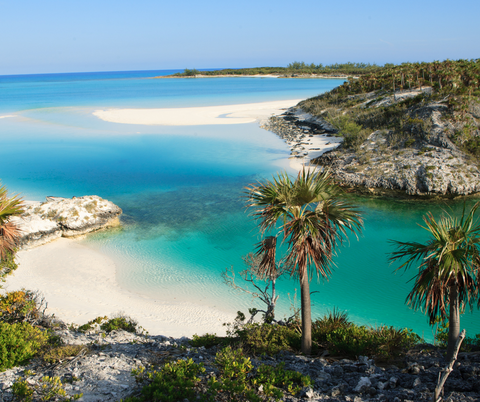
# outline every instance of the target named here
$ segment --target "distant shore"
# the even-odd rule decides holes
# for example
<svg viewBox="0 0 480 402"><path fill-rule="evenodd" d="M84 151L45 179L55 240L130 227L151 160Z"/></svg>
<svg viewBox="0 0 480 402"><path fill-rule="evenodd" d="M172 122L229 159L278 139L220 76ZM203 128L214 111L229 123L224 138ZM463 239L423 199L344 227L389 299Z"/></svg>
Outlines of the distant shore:
<svg viewBox="0 0 480 402"><path fill-rule="evenodd" d="M226 333L222 323L233 321L235 315L210 307L189 302L163 301L160 293L158 299L152 299L126 290L120 287L116 279L116 269L115 262L105 254L84 245L77 239L61 238L36 248L18 252L17 259L19 267L7 280L3 290L11 291L23 288L40 291L48 303L47 313L52 314L67 323L83 324L99 316L112 316L119 313L132 317L152 335L181 336L191 336L196 333L202 334L207 332L221 334Z"/></svg>
<svg viewBox="0 0 480 402"><path fill-rule="evenodd" d="M339 74L341 75L302 74L256 74L252 75L242 74L225 74L211 75L199 74L192 76L177 76L173 75L163 76L158 76L152 77L152 79L187 78L185 79L202 78L228 78L233 77L256 78L301 78L324 79L346 79L350 76ZM355 76L354 78L359 78Z"/></svg>

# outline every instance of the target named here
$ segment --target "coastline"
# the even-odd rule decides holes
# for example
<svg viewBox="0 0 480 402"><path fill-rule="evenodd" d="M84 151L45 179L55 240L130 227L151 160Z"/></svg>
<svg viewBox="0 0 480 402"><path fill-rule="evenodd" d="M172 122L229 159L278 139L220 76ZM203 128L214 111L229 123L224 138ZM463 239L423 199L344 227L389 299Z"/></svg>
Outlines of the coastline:
<svg viewBox="0 0 480 402"><path fill-rule="evenodd" d="M256 103L198 107L181 108L131 109L120 109L94 110L93 115L102 120L113 123L144 125L181 126L240 124L250 123L263 120L280 113L285 109L294 106L303 99L297 99L293 100L286 100Z"/></svg>
<svg viewBox="0 0 480 402"><path fill-rule="evenodd" d="M161 335L178 337L207 333L225 334L223 323L234 321L235 313L230 313L208 306L185 302L178 302L148 297L128 291L120 286L116 278L116 263L108 256L83 244L77 239L61 238L41 246L19 252L17 260L20 267L8 278L3 290L10 291L24 288L40 291L48 303L47 312L53 314L65 322L80 325L99 316L112 316L119 313L123 313L133 318L152 335ZM109 121L116 119L119 124L134 124L157 125L162 118L169 114L171 123L176 125L221 124L239 124L256 121L266 121L273 114L284 113L285 109L296 105L298 100L281 101L221 106L169 109L131 109L131 114L124 115L123 121L119 121L124 109L114 109L98 118ZM308 156L285 158L291 168L297 171L313 157L324 149L329 149L326 139L318 137L308 139Z"/></svg>
<svg viewBox="0 0 480 402"><path fill-rule="evenodd" d="M117 314L125 314L138 321L139 325L153 335L162 335L176 337L207 333L225 334L225 330L222 324L233 320L235 316L213 308L184 302L180 303L153 299L128 291L120 287L116 279L116 269L114 261L104 254L82 244L79 239L61 238L42 246L18 252L17 257L19 268L7 280L3 290L11 291L23 288L40 291L48 304L47 312L66 322L81 325L99 316L113 316Z"/></svg>

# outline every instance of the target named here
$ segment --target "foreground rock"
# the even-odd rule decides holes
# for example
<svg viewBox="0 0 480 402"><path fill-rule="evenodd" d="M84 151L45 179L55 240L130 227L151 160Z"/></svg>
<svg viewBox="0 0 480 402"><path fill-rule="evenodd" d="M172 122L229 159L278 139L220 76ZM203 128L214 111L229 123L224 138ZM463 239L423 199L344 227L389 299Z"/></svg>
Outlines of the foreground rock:
<svg viewBox="0 0 480 402"><path fill-rule="evenodd" d="M98 332L84 334L66 329L57 332L66 344L89 345L75 357L53 365L47 365L39 361L32 361L27 367L17 367L0 373L0 400L12 401L12 383L28 369L36 373L27 377L29 384L35 386L44 375L60 377L69 395L83 393L82 401L116 401L138 392L139 388L131 374L131 370L140 366L160 365L164 362L190 358L205 365L208 376L218 376L218 370L213 363L218 347L208 349L191 347L187 338L174 339L161 336L148 337L121 331L114 331L109 334ZM419 345L399 364L402 368L395 366L380 367L364 356L355 361L305 357L284 351L275 357L265 356L251 359L254 367L264 364L274 365L284 361L286 369L297 371L310 376L314 382L314 387L305 389L296 395L284 395L283 401L340 401L344 402L381 401L395 402L406 401L430 401L436 384L439 372L445 363L439 350L431 345ZM445 384L445 399L454 402L480 401L480 354L460 354L455 368Z"/></svg>
<svg viewBox="0 0 480 402"><path fill-rule="evenodd" d="M111 202L96 196L83 196L70 199L58 197L47 197L46 202L27 202L24 214L20 217L15 217L11 220L20 228L22 235L20 242L20 248L24 249L41 245L61 237L74 237L105 228L119 225L119 215L123 212L120 208Z"/></svg>

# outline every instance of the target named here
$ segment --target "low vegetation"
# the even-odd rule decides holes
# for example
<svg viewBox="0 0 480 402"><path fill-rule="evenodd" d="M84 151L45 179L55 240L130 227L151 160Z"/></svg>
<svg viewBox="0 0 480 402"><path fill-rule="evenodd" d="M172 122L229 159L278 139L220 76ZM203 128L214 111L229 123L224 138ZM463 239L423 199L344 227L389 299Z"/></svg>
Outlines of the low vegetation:
<svg viewBox="0 0 480 402"><path fill-rule="evenodd" d="M173 76L180 77L189 77L201 74L205 76L232 75L242 75L246 76L259 75L267 75L269 74L291 76L304 75L332 75L336 76L359 75L367 74L376 71L382 67L375 64L363 63L355 63L351 62L345 63L336 63L328 65L300 62L295 61L286 67L263 67L232 69L225 69L209 71L199 71L195 69L185 69L184 72L173 74ZM390 66L388 63L386 66Z"/></svg>
<svg viewBox="0 0 480 402"><path fill-rule="evenodd" d="M432 129L432 121L430 116L425 114L425 106L435 102L446 107L442 111L442 118L449 123L448 136L460 149L475 157L480 156L480 112L480 59L424 63L406 63L382 67L356 78L350 78L342 85L327 93L301 102L299 106L308 113L326 120L345 137L344 147L356 150L374 130L384 130L388 135L388 145L398 149L422 144ZM415 90L419 94L414 97L401 97L402 93Z"/></svg>
<svg viewBox="0 0 480 402"><path fill-rule="evenodd" d="M272 365L261 364L255 369L250 359L241 348L234 348L227 346L217 352L214 364L218 370L218 374L210 375L207 381L205 374L205 368L203 364L194 362L190 359L167 363L158 370L146 370L143 366L133 371L138 382L145 384L140 396L128 398L124 402L157 401L178 401L187 398L203 401L217 401L221 400L236 401L264 401L265 397L280 400L285 393L295 395L303 388L313 384L310 377L284 368L284 364ZM262 390L259 396L259 387Z"/></svg>

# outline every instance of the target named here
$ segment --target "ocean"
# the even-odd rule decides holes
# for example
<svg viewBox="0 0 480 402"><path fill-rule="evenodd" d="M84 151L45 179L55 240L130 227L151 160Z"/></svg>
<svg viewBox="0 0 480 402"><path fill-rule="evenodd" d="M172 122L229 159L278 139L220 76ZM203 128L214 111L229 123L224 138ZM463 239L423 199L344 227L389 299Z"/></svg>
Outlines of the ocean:
<svg viewBox="0 0 480 402"><path fill-rule="evenodd" d="M112 201L123 209L122 228L90 234L83 242L113 258L117 265L117 280L122 287L145 296L163 300L189 301L233 313L261 306L248 295L233 290L222 281L221 273L231 267L238 272L245 269L241 257L253 251L260 238L255 222L245 208L244 186L272 176L283 168L294 174L285 162L289 154L288 146L273 134L259 128L257 124L164 127L110 123L100 120L92 114L96 109L121 108L191 107L248 103L312 97L340 85L344 80L258 78L150 79L176 71L154 71L0 76L0 178L12 193L19 193L27 200L42 200L47 196L69 197L95 194ZM374 326L385 325L411 328L428 340L434 339L425 314L405 306L405 299L412 286L410 280L414 273L394 273L396 266L388 263L388 256L394 249L390 240L421 241L426 240L426 231L418 226L427 210L437 215L444 209L460 212L462 202L437 202L380 200L354 197L363 214L365 228L359 239L353 237L338 250L332 275L328 281L312 278L312 297L314 318L336 308L347 312L356 323ZM279 280L278 316L289 315L294 306L299 307L299 287L296 279L286 275ZM466 328L469 336L480 332L479 313L462 315L461 326Z"/></svg>

